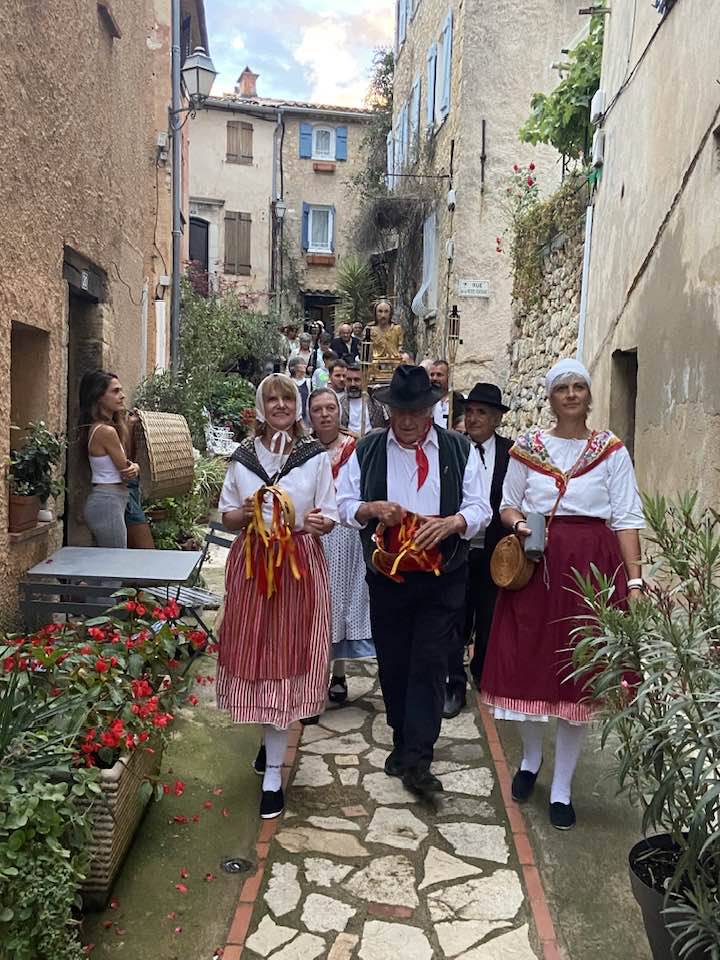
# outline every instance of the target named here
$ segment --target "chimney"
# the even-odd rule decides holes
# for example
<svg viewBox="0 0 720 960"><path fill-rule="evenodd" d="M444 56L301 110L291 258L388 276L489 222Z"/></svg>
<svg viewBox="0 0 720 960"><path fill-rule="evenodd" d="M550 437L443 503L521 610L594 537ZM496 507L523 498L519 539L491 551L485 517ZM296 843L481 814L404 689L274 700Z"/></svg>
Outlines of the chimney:
<svg viewBox="0 0 720 960"><path fill-rule="evenodd" d="M237 83L235 87L235 94L244 98L257 98L257 93L256 84L259 74L253 73L249 66L247 66L240 75Z"/></svg>

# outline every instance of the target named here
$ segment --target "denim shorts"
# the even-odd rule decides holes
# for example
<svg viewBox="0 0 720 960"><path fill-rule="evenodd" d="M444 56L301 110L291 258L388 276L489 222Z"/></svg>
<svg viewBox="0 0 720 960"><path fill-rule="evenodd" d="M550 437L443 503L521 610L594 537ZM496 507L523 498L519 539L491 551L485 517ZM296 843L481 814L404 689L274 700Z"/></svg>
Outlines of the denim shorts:
<svg viewBox="0 0 720 960"><path fill-rule="evenodd" d="M147 521L142 505L142 498L140 488L139 480L134 480L127 483L129 495L127 506L125 512L125 522L127 526L134 525L145 524Z"/></svg>

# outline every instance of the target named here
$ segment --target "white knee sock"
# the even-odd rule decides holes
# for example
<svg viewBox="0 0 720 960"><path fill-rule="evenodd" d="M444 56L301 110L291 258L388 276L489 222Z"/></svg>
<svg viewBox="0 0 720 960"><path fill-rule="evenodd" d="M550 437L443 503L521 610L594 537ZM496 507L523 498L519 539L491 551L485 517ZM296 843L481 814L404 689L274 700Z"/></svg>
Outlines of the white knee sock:
<svg viewBox="0 0 720 960"><path fill-rule="evenodd" d="M557 729L555 755L555 765L550 797L550 803L556 803L569 804L571 799L571 790L573 777L586 734L586 725L571 724L559 718Z"/></svg>
<svg viewBox="0 0 720 960"><path fill-rule="evenodd" d="M543 753L542 752L545 723L540 721L530 720L526 720L517 722L523 745L523 755L520 767L521 770L537 773L541 767Z"/></svg>
<svg viewBox="0 0 720 960"><path fill-rule="evenodd" d="M278 728L271 724L263 724L264 738L264 743L266 751L266 768L263 780L263 791L277 791L282 786L282 767L287 747L289 732L288 728Z"/></svg>

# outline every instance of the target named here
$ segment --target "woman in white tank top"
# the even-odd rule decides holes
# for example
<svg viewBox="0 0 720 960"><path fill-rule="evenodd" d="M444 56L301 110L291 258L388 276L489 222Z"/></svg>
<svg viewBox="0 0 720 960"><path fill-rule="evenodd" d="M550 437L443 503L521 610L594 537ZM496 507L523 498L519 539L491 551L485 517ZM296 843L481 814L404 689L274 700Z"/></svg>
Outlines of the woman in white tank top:
<svg viewBox="0 0 720 960"><path fill-rule="evenodd" d="M127 459L128 433L125 421L125 397L121 383L115 374L100 369L84 374L80 386L80 416L81 442L86 443L91 475L92 488L84 507L84 519L93 536L96 546L122 548L127 547L127 532L125 522L125 511L128 499L127 481L134 479L139 475L139 466Z"/></svg>

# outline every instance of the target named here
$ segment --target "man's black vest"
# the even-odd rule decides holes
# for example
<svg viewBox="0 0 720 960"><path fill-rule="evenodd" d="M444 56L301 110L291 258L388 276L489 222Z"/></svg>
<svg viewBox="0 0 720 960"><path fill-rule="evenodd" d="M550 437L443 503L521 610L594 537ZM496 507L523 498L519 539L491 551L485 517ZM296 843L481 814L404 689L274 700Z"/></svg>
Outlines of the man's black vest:
<svg viewBox="0 0 720 960"><path fill-rule="evenodd" d="M465 436L436 426L439 450L440 490L440 516L452 516L458 512L463 498L463 478L471 447L470 443ZM387 440L389 429L370 433L358 441L356 451L361 470L360 497L363 501L387 500ZM439 544L444 559L443 570L447 572L457 569L465 563L469 546L468 542L457 535L452 535ZM365 562L369 569L374 572L371 558L376 545L372 538L378 521L372 518L360 532Z"/></svg>

